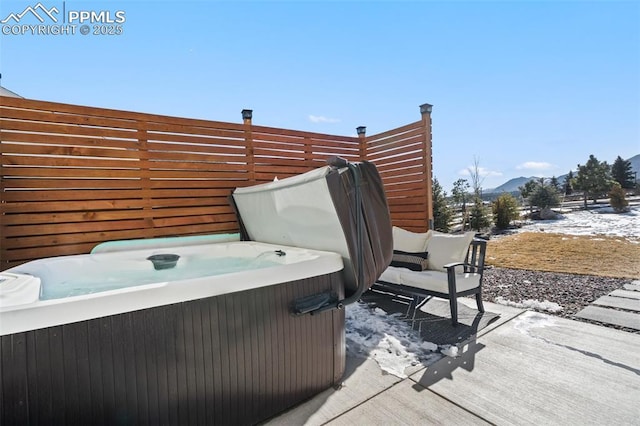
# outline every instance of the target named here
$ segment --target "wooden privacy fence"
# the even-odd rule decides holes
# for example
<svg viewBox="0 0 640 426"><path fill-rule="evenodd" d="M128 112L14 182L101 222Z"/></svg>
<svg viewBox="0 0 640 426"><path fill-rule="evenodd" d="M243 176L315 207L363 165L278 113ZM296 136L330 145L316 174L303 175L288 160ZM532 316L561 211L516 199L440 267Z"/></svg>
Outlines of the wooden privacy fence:
<svg viewBox="0 0 640 426"><path fill-rule="evenodd" d="M242 124L180 118L6 97L0 97L0 270L32 259L89 252L98 243L112 240L236 232L239 228L227 198L234 188L291 176L325 165L328 157L338 155L351 161L368 160L376 164L383 178L394 224L418 231L428 229L431 217L431 130L430 111L421 106L422 120L374 136L366 136L362 127L358 137L339 136L252 125L249 110Z"/></svg>

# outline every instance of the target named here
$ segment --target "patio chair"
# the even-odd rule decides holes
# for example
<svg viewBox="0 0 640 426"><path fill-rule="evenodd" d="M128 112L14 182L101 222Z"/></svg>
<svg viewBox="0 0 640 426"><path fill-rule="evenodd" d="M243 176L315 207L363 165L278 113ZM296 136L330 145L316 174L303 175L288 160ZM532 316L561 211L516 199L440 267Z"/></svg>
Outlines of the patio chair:
<svg viewBox="0 0 640 426"><path fill-rule="evenodd" d="M484 312L482 301L482 281L486 249L486 241L475 237L473 232L457 235L446 234L433 231L421 234L411 232L394 226L393 230L394 246L394 255L391 265L383 273L373 288L379 290L412 297L410 309L417 310L432 296L449 300L453 327L458 325L457 297L475 295L478 311Z"/></svg>

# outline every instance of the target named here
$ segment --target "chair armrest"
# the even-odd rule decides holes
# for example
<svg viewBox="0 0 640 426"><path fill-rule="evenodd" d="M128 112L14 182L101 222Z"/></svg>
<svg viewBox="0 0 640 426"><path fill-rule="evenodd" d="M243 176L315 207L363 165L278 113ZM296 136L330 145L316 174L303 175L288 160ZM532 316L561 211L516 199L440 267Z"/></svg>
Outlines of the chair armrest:
<svg viewBox="0 0 640 426"><path fill-rule="evenodd" d="M448 272L450 269L454 269L457 266L466 266L468 265L464 262L454 262L452 263L451 263L444 265L444 267Z"/></svg>
<svg viewBox="0 0 640 426"><path fill-rule="evenodd" d="M455 274L455 268L459 266L463 266L463 271L466 273L482 273L484 268L483 266L475 266L469 263L465 262L456 262L443 265L448 274Z"/></svg>

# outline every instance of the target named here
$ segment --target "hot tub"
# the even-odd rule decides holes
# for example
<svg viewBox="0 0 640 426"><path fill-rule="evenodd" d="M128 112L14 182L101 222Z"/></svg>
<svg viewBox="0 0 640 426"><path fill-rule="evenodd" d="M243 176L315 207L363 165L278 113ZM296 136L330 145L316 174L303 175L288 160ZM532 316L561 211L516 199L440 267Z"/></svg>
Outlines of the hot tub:
<svg viewBox="0 0 640 426"><path fill-rule="evenodd" d="M204 244L201 238L189 240L193 245L178 246L175 239L153 246L146 242L113 243L97 248L93 254L40 259L0 273L0 424L251 424L260 422L340 382L345 367L344 307L371 286L390 262L392 252L391 225L380 178L372 163L346 167L329 166L298 177L234 191L234 203L244 241Z"/></svg>
<svg viewBox="0 0 640 426"><path fill-rule="evenodd" d="M0 346L2 386L0 416L2 424L46 423L51 424L94 423L246 424L260 421L339 382L344 369L344 355L338 351L344 341L344 312L336 310L312 316L291 316L291 301L327 290L343 297L342 257L334 253L251 242L238 242L170 248L169 252L180 256L175 268L156 271L147 257L159 252L153 249L41 259L0 273ZM232 264L223 269L221 259Z"/></svg>

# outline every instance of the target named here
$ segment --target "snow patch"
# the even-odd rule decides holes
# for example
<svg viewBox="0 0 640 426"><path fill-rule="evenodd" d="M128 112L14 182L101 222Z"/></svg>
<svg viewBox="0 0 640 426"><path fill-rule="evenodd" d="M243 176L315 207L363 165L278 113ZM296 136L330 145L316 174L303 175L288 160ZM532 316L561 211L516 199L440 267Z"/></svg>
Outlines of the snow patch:
<svg viewBox="0 0 640 426"><path fill-rule="evenodd" d="M543 328L553 326L555 326L556 322L553 317L545 314L533 312L529 311L515 318L514 323L514 328L525 334L530 334L530 331L537 328Z"/></svg>
<svg viewBox="0 0 640 426"><path fill-rule="evenodd" d="M375 360L382 370L401 378L406 378L405 369L423 363L431 363L442 356L438 353L439 346L433 343L423 341L418 331L414 330L405 322L398 318L398 315L390 315L380 308L371 309L361 302L357 302L345 308L347 352L355 356L369 358Z"/></svg>
<svg viewBox="0 0 640 426"><path fill-rule="evenodd" d="M532 309L540 311L544 311L548 312L555 313L562 311L563 307L556 303L548 301L549 300L540 301L532 299L527 299L520 302L516 302L505 299L501 296L498 296L495 300L496 303L507 306L524 309Z"/></svg>
<svg viewBox="0 0 640 426"><path fill-rule="evenodd" d="M574 235L592 235L625 237L630 241L636 242L640 237L640 207L635 206L625 213L614 213L610 207L605 207L584 211L577 211L561 215L559 219L542 221L528 222L534 227L526 226L520 228L520 231L536 231Z"/></svg>
<svg viewBox="0 0 640 426"><path fill-rule="evenodd" d="M444 346L441 351L441 353L447 356L455 358L459 355L459 351L457 346L450 345L448 346Z"/></svg>

